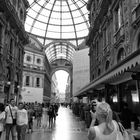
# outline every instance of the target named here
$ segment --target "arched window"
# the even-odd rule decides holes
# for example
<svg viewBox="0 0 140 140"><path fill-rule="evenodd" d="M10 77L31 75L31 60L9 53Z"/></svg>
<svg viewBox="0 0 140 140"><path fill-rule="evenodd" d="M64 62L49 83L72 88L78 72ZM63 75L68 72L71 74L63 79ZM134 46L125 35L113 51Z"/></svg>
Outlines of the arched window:
<svg viewBox="0 0 140 140"><path fill-rule="evenodd" d="M23 20L24 18L24 14L22 9L20 9L20 19Z"/></svg>
<svg viewBox="0 0 140 140"><path fill-rule="evenodd" d="M121 48L118 53L117 58L117 62L118 62L122 61L125 57L125 53L124 48Z"/></svg>
<svg viewBox="0 0 140 140"><path fill-rule="evenodd" d="M92 80L94 80L94 73L92 76Z"/></svg>
<svg viewBox="0 0 140 140"><path fill-rule="evenodd" d="M108 70L110 65L110 61L108 60L106 61L105 70Z"/></svg>
<svg viewBox="0 0 140 140"><path fill-rule="evenodd" d="M98 77L101 73L101 70L99 68L98 71Z"/></svg>

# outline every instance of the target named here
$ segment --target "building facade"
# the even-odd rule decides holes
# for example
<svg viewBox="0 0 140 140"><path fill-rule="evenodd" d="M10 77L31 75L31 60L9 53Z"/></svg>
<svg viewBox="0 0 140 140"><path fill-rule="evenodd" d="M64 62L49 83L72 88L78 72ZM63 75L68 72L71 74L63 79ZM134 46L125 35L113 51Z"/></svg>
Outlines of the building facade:
<svg viewBox="0 0 140 140"><path fill-rule="evenodd" d="M86 97L87 95L90 99L97 98L101 100L105 100L113 105L116 110L120 110L124 102L129 103L129 108L135 113L140 114L139 108L140 106L139 98L140 96L140 88L139 84L140 76L140 20L140 1L136 0L107 0L109 1L101 0L89 0L88 3L87 8L89 11L89 15L90 27L89 34L87 38L87 44L90 48L89 54L90 56L90 82L87 86L80 90L77 94L79 96L83 95L84 92Z"/></svg>
<svg viewBox="0 0 140 140"><path fill-rule="evenodd" d="M51 71L49 63L43 50L43 46L41 44L35 37L31 36L30 37L30 42L29 44L25 46L24 64L23 75L23 84L21 93L22 95L22 101L27 102L34 102L36 101L41 103L44 102L49 102L50 98L51 88L50 71Z"/></svg>
<svg viewBox="0 0 140 140"><path fill-rule="evenodd" d="M73 83L72 87L73 89L72 93L74 97L77 92L79 90L84 86L88 84L90 81L90 76L89 71L90 73L89 58L89 48L84 48L86 49L79 50L79 51L74 53L73 60Z"/></svg>
<svg viewBox="0 0 140 140"><path fill-rule="evenodd" d="M0 96L1 102L5 102L6 103L8 102L10 98L16 98L14 99L18 101L18 100L20 89L22 85L22 75L23 63L24 51L24 47L28 42L28 36L26 32L25 31L24 26L26 15L26 10L29 6L27 0L0 0Z"/></svg>
<svg viewBox="0 0 140 140"><path fill-rule="evenodd" d="M70 95L72 94L71 91L71 85L72 87L71 82L70 76L69 74L67 81L65 93L65 101L66 103L70 103L71 101L72 96Z"/></svg>
<svg viewBox="0 0 140 140"><path fill-rule="evenodd" d="M52 80L51 87L51 100L52 104L54 102L59 102L59 93L60 95L58 88L58 83L57 78L55 72L52 76L51 82Z"/></svg>

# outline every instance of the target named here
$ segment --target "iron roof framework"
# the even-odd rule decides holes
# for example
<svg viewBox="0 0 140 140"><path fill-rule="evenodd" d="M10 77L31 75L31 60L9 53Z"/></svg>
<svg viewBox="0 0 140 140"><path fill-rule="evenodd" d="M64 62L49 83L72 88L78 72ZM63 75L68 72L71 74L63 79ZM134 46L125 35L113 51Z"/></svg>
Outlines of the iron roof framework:
<svg viewBox="0 0 140 140"><path fill-rule="evenodd" d="M26 31L33 35L35 35L41 43L45 46L51 42L54 42L56 39L59 43L52 44L47 48L46 53L49 60L51 62L54 60L61 58L64 58L70 61L72 61L72 59L73 53L78 46L85 40L85 38L88 34L89 25L88 20L88 12L86 8L87 2L87 0L28 0L30 4L30 6L28 10L27 11L27 16L25 24L25 27ZM75 47L72 48L72 46L61 42L64 41L72 43Z"/></svg>

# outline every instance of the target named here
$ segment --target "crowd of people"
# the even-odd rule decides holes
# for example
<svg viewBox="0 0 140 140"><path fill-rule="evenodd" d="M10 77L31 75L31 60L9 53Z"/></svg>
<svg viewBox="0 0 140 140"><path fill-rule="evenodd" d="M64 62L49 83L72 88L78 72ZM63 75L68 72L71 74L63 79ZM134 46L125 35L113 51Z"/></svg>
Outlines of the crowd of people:
<svg viewBox="0 0 140 140"><path fill-rule="evenodd" d="M33 127L35 121L36 123L36 128L39 129L41 128L42 129L45 131L46 128L50 128L51 129L55 123L56 117L58 114L59 104L54 104L56 103L51 104L49 103L43 104L35 102L36 103L27 103L19 102L17 106L14 99L11 99L9 103L5 107L4 104L0 103L0 139L1 137L3 132L5 131L5 140L9 140L10 134L11 132L12 140L25 140L25 137L26 133L29 133L33 132Z"/></svg>

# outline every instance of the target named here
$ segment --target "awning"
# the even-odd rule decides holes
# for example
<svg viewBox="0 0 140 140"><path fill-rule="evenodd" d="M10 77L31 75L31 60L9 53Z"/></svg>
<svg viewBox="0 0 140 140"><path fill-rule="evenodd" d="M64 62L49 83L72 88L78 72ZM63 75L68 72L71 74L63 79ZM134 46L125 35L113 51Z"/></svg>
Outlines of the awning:
<svg viewBox="0 0 140 140"><path fill-rule="evenodd" d="M85 96L85 92L86 92L91 89L96 89L97 87L103 85L101 84L110 83L114 83L110 81L114 81L111 79L115 79L114 80L118 78L119 76L120 78L121 79L117 82L119 83L119 81L122 82L124 80L126 81L131 79L131 74L134 72L138 72L138 69L140 72L140 50L139 50L135 52L123 60L115 66L109 70L108 71L97 78L84 87L75 94L76 97L80 96L84 93ZM124 78L125 76L125 79Z"/></svg>

